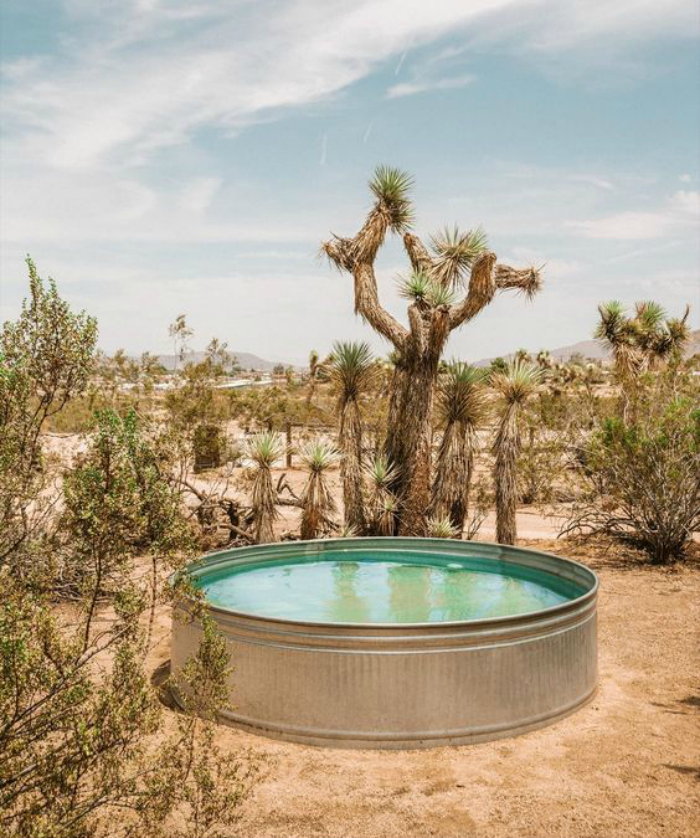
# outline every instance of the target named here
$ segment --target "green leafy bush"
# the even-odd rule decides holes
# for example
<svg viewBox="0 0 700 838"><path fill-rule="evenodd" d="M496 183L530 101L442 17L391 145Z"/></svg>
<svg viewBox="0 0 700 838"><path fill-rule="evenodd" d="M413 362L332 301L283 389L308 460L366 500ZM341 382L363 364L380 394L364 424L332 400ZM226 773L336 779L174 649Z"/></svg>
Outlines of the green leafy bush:
<svg viewBox="0 0 700 838"><path fill-rule="evenodd" d="M700 526L700 412L692 395L679 395L678 388L667 381L647 391L643 402L635 405L636 422L629 424L619 417L604 419L585 448L583 475L585 490L574 505L571 516L564 529L565 533L604 533L630 543L646 552L654 562L665 563L682 557L694 533Z"/></svg>

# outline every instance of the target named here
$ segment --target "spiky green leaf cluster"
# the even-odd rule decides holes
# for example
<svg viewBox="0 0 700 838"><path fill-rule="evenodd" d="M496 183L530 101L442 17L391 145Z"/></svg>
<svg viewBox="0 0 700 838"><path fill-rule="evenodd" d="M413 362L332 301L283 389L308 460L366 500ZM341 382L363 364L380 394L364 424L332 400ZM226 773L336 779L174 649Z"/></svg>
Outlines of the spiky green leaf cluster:
<svg viewBox="0 0 700 838"><path fill-rule="evenodd" d="M246 455L258 466L264 468L269 468L273 466L275 462L283 456L285 447L283 440L279 433L273 431L257 433L247 441L246 448Z"/></svg>
<svg viewBox="0 0 700 838"><path fill-rule="evenodd" d="M389 225L393 231L398 233L403 232L411 226L414 218L414 211L409 195L414 182L411 176L397 168L380 165L376 169L369 183L370 188L377 200L378 207L382 212L386 212L389 218Z"/></svg>
<svg viewBox="0 0 700 838"><path fill-rule="evenodd" d="M365 342L335 342L333 346L330 374L333 381L337 386L344 401L355 399L370 385L376 372L375 361L369 345Z"/></svg>
<svg viewBox="0 0 700 838"><path fill-rule="evenodd" d="M299 447L298 453L302 463L308 470L317 474L326 471L339 463L341 455L337 448L327 441L320 439L313 439Z"/></svg>
<svg viewBox="0 0 700 838"><path fill-rule="evenodd" d="M465 281L467 271L471 268L475 258L488 249L488 241L485 231L480 227L462 234L456 225L452 228L446 227L441 231L431 237L431 246L436 256L435 263L435 275L438 282L450 288L455 289Z"/></svg>
<svg viewBox="0 0 700 838"><path fill-rule="evenodd" d="M483 424L488 412L483 392L483 385L488 375L487 370L477 368L463 362L453 361L446 366L445 374L439 384L438 408L442 419L445 424L456 422L475 427Z"/></svg>
<svg viewBox="0 0 700 838"><path fill-rule="evenodd" d="M457 530L452 523L448 514L443 516L433 516L427 519L427 528L428 536L432 538L455 538L457 535Z"/></svg>
<svg viewBox="0 0 700 838"><path fill-rule="evenodd" d="M534 365L515 358L508 364L505 371L497 372L491 376L491 382L494 387L503 397L508 404L522 404L536 388L542 379L543 371Z"/></svg>
<svg viewBox="0 0 700 838"><path fill-rule="evenodd" d="M382 490L388 490L398 476L398 468L394 465L389 463L385 456L379 455L365 466L365 473L370 483L374 488Z"/></svg>
<svg viewBox="0 0 700 838"><path fill-rule="evenodd" d="M398 284L399 295L404 298L427 305L433 308L451 305L455 299L451 288L432 279L425 273L420 271L413 271L409 276L400 278Z"/></svg>

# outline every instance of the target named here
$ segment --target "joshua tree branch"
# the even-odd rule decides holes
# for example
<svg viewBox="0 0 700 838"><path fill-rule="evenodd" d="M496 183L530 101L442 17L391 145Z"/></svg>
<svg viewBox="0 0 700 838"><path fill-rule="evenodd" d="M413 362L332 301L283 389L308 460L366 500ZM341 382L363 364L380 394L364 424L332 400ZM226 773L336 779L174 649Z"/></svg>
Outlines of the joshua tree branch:
<svg viewBox="0 0 700 838"><path fill-rule="evenodd" d="M378 230L374 230L368 221L363 228L354 239L346 239L335 236L332 240L323 243L321 249L333 264L339 269L353 274L355 295L355 311L379 333L388 340L400 351L404 348L409 336L408 331L391 315L379 303L376 278L373 264L379 245L383 241L385 229L380 224Z"/></svg>
<svg viewBox="0 0 700 838"><path fill-rule="evenodd" d="M494 275L496 264L496 255L487 251L479 256L474 262L471 271L467 295L463 300L450 308L449 330L453 330L474 317L491 301L497 289L496 279Z"/></svg>
<svg viewBox="0 0 700 838"><path fill-rule="evenodd" d="M372 327L376 331L392 343L398 351L402 351L409 337L408 331L391 315L379 303L376 279L373 266L365 263L358 263L353 270L355 294L355 312L361 315Z"/></svg>
<svg viewBox="0 0 700 838"><path fill-rule="evenodd" d="M409 233L405 233L403 238L405 249L409 257L413 268L416 272L431 273L434 267L434 262L430 255L418 236Z"/></svg>
<svg viewBox="0 0 700 838"><path fill-rule="evenodd" d="M411 334L415 343L416 350L420 355L425 349L426 342L425 325L418 305L415 303L408 307L408 317L411 329Z"/></svg>
<svg viewBox="0 0 700 838"><path fill-rule="evenodd" d="M541 288L542 282L539 271L533 267L525 269L517 269L501 264L495 265L495 280L498 290L503 290L514 289L519 290L526 294L528 298L532 298Z"/></svg>

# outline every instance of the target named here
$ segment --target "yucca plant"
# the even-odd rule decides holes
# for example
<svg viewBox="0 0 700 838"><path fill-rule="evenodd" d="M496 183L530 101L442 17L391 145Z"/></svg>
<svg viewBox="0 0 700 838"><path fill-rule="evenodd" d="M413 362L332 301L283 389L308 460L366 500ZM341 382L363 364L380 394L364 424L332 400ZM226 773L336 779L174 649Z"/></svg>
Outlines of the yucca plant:
<svg viewBox="0 0 700 838"><path fill-rule="evenodd" d="M398 476L398 469L389 464L385 457L381 455L370 462L364 470L369 486L369 500L370 518L368 522L369 534L387 536L395 534L396 515L398 511L398 502L391 488Z"/></svg>
<svg viewBox="0 0 700 838"><path fill-rule="evenodd" d="M468 501L476 451L478 429L485 423L488 413L485 400L484 383L487 372L461 362L454 362L449 365L439 385L437 409L444 428L437 456L432 492L431 513L433 517L448 517L457 538L461 534L468 509Z"/></svg>
<svg viewBox="0 0 700 838"><path fill-rule="evenodd" d="M459 537L459 533L453 524L449 516L446 515L441 517L432 516L427 519L427 536L433 538L443 538L447 539Z"/></svg>
<svg viewBox="0 0 700 838"><path fill-rule="evenodd" d="M519 414L528 397L534 392L542 376L542 371L533 365L515 360L510 363L505 371L494 374L491 379L492 384L502 398L503 404L493 451L495 456L494 475L497 526L496 541L503 544L515 544L517 536L516 523L516 507L518 494L517 483L517 461L521 446L521 439L519 423Z"/></svg>
<svg viewBox="0 0 700 838"><path fill-rule="evenodd" d="M331 516L338 510L327 483L326 472L340 461L340 453L332 444L320 439L316 439L308 442L299 449L299 456L302 464L309 472L301 497L302 514L301 521L301 538L305 540L317 538L329 529L331 524Z"/></svg>
<svg viewBox="0 0 700 838"><path fill-rule="evenodd" d="M254 464L254 474L251 499L254 537L257 543L275 542L274 523L278 514L276 509L277 493L272 478L271 469L276 461L283 456L285 448L282 438L277 432L264 432L255 435L248 440L245 451L246 455Z"/></svg>
<svg viewBox="0 0 700 838"><path fill-rule="evenodd" d="M377 369L369 345L365 343L351 343L335 342L333 349L333 359L331 367L331 379L337 391L340 420L339 444L342 455L341 468L345 524L362 534L366 527L363 492L362 467L363 433L359 402L360 397L371 385L376 375Z"/></svg>

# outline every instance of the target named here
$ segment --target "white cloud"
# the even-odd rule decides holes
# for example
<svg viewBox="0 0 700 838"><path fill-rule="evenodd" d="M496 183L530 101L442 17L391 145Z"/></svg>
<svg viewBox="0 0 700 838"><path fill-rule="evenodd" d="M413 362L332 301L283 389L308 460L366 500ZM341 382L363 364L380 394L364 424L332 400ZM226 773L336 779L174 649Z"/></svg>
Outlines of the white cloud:
<svg viewBox="0 0 700 838"><path fill-rule="evenodd" d="M409 96L433 90L445 90L462 88L472 83L476 78L471 75L456 77L439 79L432 81L428 81L408 83L400 83L389 88L386 94L388 98L397 98Z"/></svg>
<svg viewBox="0 0 700 838"><path fill-rule="evenodd" d="M222 179L217 177L201 177L194 179L188 183L182 191L179 203L181 207L187 211L197 214L201 214L205 212L210 205L214 197L221 187L222 183Z"/></svg>
<svg viewBox="0 0 700 838"><path fill-rule="evenodd" d="M589 220L565 222L564 226L579 231L586 237L596 239L638 240L660 238L687 228L694 229L700 220L700 193L691 191L678 191L669 199L661 209L652 211L639 211L635 210L625 211Z"/></svg>
<svg viewBox="0 0 700 838"><path fill-rule="evenodd" d="M70 0L67 5L76 24L85 27L84 37L64 38L65 54L52 61L15 63L2 99L8 133L19 137L32 158L63 169L92 168L109 159L125 163L141 162L157 148L185 142L200 125L218 125L235 131L272 112L322 100L366 76L385 60L449 35L469 39L481 33L506 41L512 48L563 53L574 44L594 37L598 46L607 38L621 52L627 42L671 33L683 34L693 27L695 0L667 0L661 15L656 0L475 0L444 0L435 4L419 0L360 0L352 4L315 0L278 2L274 7L230 1L165 3L146 0L94 4L85 0ZM394 97L428 89L421 80L392 88ZM459 80L443 78L432 86L458 86Z"/></svg>
<svg viewBox="0 0 700 838"><path fill-rule="evenodd" d="M590 184L600 189L609 190L613 190L614 187L610 180L593 175L585 174L573 174L575 175L570 175L568 179L573 182L578 182Z"/></svg>

